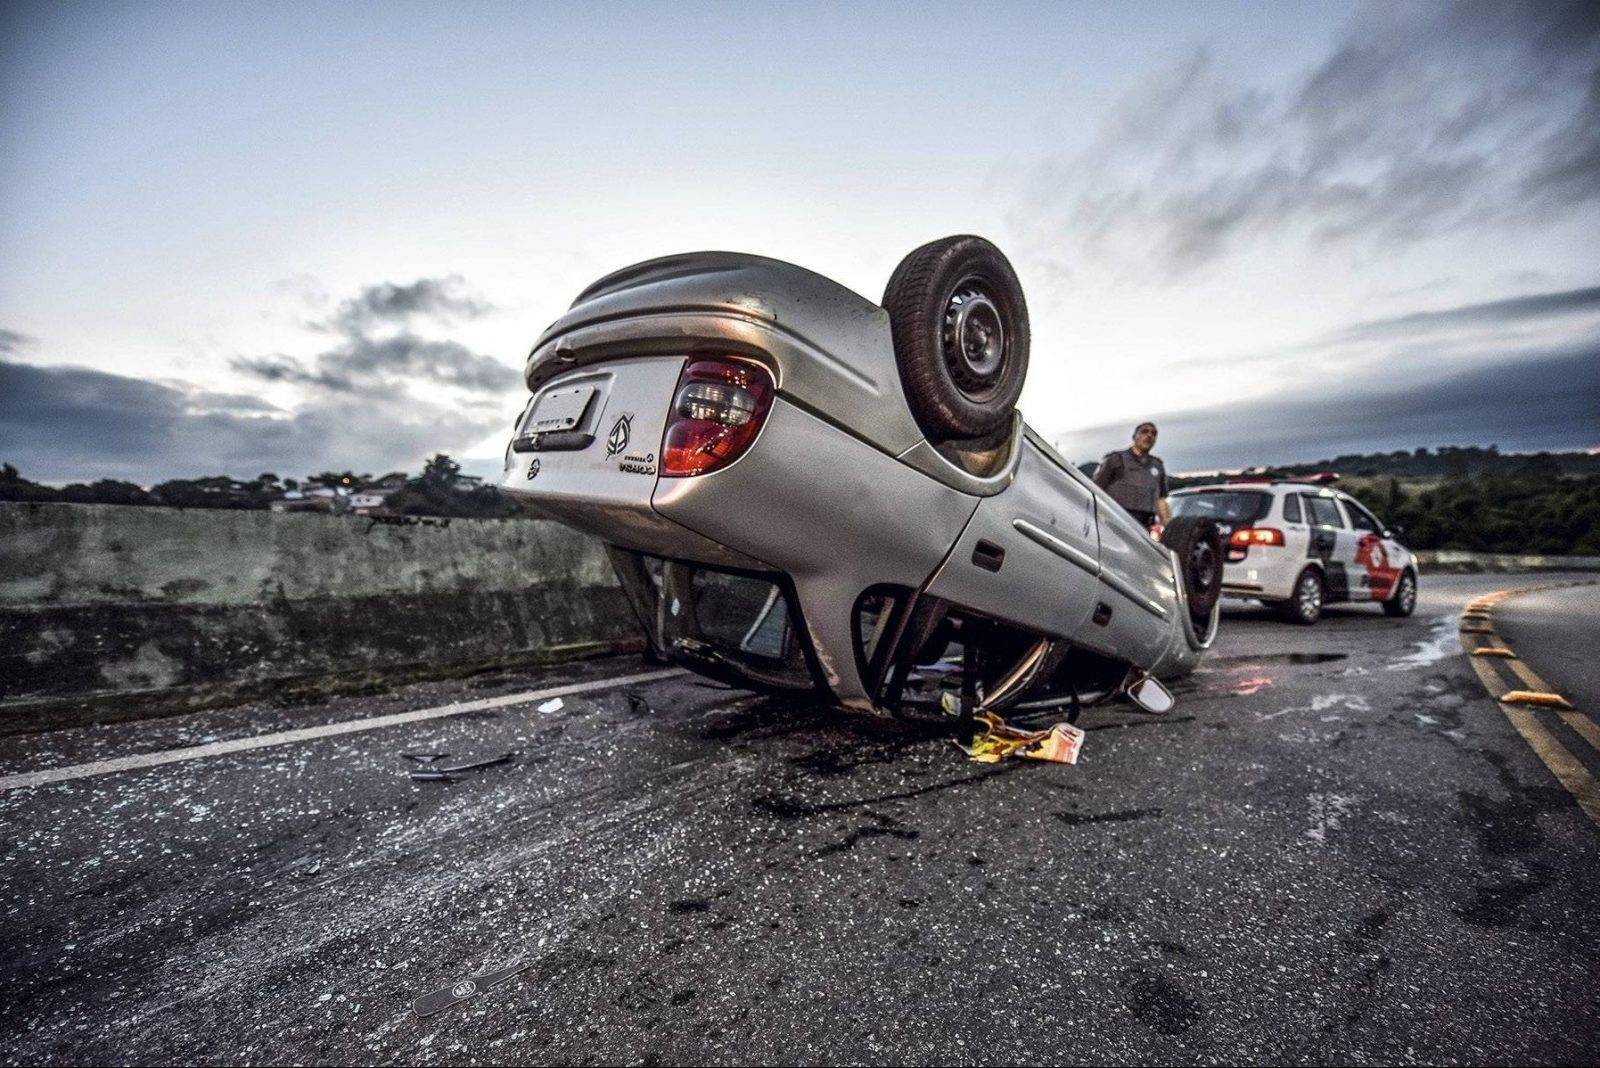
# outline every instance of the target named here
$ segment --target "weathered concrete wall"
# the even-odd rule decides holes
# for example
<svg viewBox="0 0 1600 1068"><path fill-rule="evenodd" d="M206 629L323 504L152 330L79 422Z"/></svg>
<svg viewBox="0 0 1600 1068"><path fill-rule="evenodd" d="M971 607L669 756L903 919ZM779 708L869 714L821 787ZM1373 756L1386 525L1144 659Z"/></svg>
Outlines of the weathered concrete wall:
<svg viewBox="0 0 1600 1068"><path fill-rule="evenodd" d="M1416 553L1419 569L1423 571L1479 573L1541 571L1600 571L1600 557L1532 554L1494 554L1452 550L1421 550Z"/></svg>
<svg viewBox="0 0 1600 1068"><path fill-rule="evenodd" d="M638 631L600 544L556 524L536 521L455 520L442 524L394 526L347 517L93 505L0 503L0 732L73 719L101 719L240 699L362 687L384 679L444 675L504 664L639 647Z"/></svg>

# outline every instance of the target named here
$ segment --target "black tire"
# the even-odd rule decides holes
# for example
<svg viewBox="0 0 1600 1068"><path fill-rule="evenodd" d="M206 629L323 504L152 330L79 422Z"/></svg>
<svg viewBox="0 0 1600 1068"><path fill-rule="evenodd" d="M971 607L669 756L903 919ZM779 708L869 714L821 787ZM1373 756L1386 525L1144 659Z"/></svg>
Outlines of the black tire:
<svg viewBox="0 0 1600 1068"><path fill-rule="evenodd" d="M1278 614L1286 620L1304 625L1315 624L1320 618L1326 595L1325 585L1319 572L1315 567L1306 567L1297 578L1291 595L1288 600L1277 605Z"/></svg>
<svg viewBox="0 0 1600 1068"><path fill-rule="evenodd" d="M1415 574L1407 568L1402 574L1391 597L1382 602L1382 608L1386 616L1398 618L1409 617L1414 612L1417 596L1417 580Z"/></svg>
<svg viewBox="0 0 1600 1068"><path fill-rule="evenodd" d="M1208 617L1221 595L1224 564L1222 537L1215 521L1207 517L1189 516L1175 516L1166 524L1161 536L1161 543L1176 554L1180 565L1190 613L1197 617Z"/></svg>
<svg viewBox="0 0 1600 1068"><path fill-rule="evenodd" d="M898 370L913 414L929 439L937 442L981 438L1007 430L1027 372L1030 338L1028 312L1019 280L1005 256L990 241L965 234L933 241L911 252L896 268L886 287L882 305L889 314Z"/></svg>

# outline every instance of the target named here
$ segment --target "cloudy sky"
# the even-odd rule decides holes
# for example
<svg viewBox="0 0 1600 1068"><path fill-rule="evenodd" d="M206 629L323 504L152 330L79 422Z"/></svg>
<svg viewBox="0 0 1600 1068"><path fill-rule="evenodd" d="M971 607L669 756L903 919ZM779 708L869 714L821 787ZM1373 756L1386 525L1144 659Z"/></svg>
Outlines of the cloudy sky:
<svg viewBox="0 0 1600 1068"><path fill-rule="evenodd" d="M1028 292L1035 336L1025 415L1076 460L1120 446L1140 418L1162 422L1161 452L1175 470L1321 458L1351 450L1494 442L1506 450L1600 446L1600 6L1531 2L1509 4L674 4L0 4L0 456L39 480L410 468L440 449L492 472L523 396L517 369L533 337L595 276L638 259L704 247L760 252L816 268L876 300L897 259L943 233L981 232L1010 253Z"/></svg>

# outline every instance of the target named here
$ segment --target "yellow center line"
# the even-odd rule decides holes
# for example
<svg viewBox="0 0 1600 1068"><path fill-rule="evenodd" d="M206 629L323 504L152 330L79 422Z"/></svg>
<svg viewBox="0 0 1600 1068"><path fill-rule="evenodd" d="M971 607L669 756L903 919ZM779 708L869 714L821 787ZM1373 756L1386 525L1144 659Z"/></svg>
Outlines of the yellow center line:
<svg viewBox="0 0 1600 1068"><path fill-rule="evenodd" d="M1507 666L1533 690L1543 692L1555 693L1554 689L1546 682L1523 661L1520 658L1514 661L1508 661Z"/></svg>
<svg viewBox="0 0 1600 1068"><path fill-rule="evenodd" d="M1534 714L1525 709L1506 705L1499 705L1502 711L1530 746L1574 798L1591 821L1600 828L1600 784L1564 746L1538 722Z"/></svg>
<svg viewBox="0 0 1600 1068"><path fill-rule="evenodd" d="M1600 752L1600 727L1588 716L1580 712L1574 711L1562 711L1558 713L1564 722L1598 752Z"/></svg>
<svg viewBox="0 0 1600 1068"><path fill-rule="evenodd" d="M1569 585L1556 583L1499 591L1469 603L1461 614L1460 632L1464 635L1482 635L1468 650L1468 660L1477 676L1508 720L1576 801L1589 820L1600 828L1600 784L1581 762L1527 708L1505 703L1502 699L1515 692L1488 657L1475 655L1484 650L1495 650L1494 660L1502 663L1533 691L1558 697L1548 683L1522 661L1494 629L1490 608L1508 597ZM1591 718L1575 710L1560 710L1557 715L1582 739L1600 753L1600 728Z"/></svg>

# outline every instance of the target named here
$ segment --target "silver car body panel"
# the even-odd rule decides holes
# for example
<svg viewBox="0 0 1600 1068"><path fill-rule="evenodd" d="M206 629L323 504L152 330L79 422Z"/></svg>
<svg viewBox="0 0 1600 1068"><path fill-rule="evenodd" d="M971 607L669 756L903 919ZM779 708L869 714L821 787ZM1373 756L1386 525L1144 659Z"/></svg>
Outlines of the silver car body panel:
<svg viewBox="0 0 1600 1068"><path fill-rule="evenodd" d="M987 479L962 471L926 442L902 392L886 312L847 289L804 269L762 257L703 253L651 261L601 279L543 334L530 355L526 378L535 395L524 418L532 420L544 395L591 384L597 390L579 428L595 440L583 450L508 454L503 489L532 499L542 510L609 543L657 556L723 567L784 573L790 580L822 680L840 703L866 709L874 699L860 673L851 615L862 591L884 583L907 587L1130 663L1140 670L1171 675L1190 669L1215 634L1216 612L1197 624L1188 613L1175 559L1090 480L1017 419L1009 457ZM770 368L779 392L752 446L728 467L690 478L661 478L657 462L675 385L687 358L712 353L744 356ZM980 539L1005 549L1001 570L987 571L972 561ZM626 415L629 442L614 452L608 441Z"/></svg>
<svg viewBox="0 0 1600 1068"><path fill-rule="evenodd" d="M653 502L657 512L714 541L741 549L792 580L803 618L828 686L843 704L866 708L872 705L856 663L851 615L858 596L868 587L885 582L919 589L944 559L971 517L978 500L939 484L779 398L751 450L726 469L691 478L661 478Z"/></svg>
<svg viewBox="0 0 1600 1068"><path fill-rule="evenodd" d="M744 354L763 361L772 369L779 389L790 401L812 410L893 456L912 448L924 438L906 401L894 357L888 315L882 308L830 279L783 261L734 253L704 252L652 260L605 277L583 292L570 310L541 335L529 359L527 381L531 389L569 365L610 358L618 353L720 351Z"/></svg>

